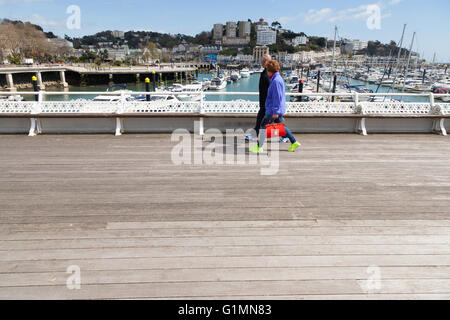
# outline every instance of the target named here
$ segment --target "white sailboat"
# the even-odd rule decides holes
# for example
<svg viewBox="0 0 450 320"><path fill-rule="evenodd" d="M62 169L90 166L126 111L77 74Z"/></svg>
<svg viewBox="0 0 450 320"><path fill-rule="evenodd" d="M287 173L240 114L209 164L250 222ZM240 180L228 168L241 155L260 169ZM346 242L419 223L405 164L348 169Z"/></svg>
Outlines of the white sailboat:
<svg viewBox="0 0 450 320"><path fill-rule="evenodd" d="M0 101L22 101L25 99L22 96L18 95L12 95L10 96L0 96Z"/></svg>
<svg viewBox="0 0 450 320"><path fill-rule="evenodd" d="M108 87L106 92L110 92L113 94L102 95L96 96L93 100L93 101L100 102L115 102L120 101L123 97L126 101L130 101L135 99L132 97L132 91L127 89L128 88L124 85L112 85ZM119 90L114 90L117 89Z"/></svg>
<svg viewBox="0 0 450 320"><path fill-rule="evenodd" d="M211 79L211 84L209 88L211 90L220 90L225 89L227 85L227 81L224 78L220 77L215 77Z"/></svg>
<svg viewBox="0 0 450 320"><path fill-rule="evenodd" d="M175 84L171 87L164 87L158 88L154 91L159 92L171 92L176 93L177 98L181 101L199 101L201 100L201 96L200 94L203 90L203 84L201 83L198 83L194 84L186 84L188 85Z"/></svg>
<svg viewBox="0 0 450 320"><path fill-rule="evenodd" d="M242 77L242 78L246 78L250 77L250 70L247 68L243 68L245 69L242 69L240 73Z"/></svg>

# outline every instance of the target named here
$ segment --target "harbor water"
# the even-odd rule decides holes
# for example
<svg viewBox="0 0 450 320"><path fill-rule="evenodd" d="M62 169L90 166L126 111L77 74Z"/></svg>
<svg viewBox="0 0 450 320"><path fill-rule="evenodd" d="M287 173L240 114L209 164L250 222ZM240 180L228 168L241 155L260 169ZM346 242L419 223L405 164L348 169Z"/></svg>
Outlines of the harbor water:
<svg viewBox="0 0 450 320"><path fill-rule="evenodd" d="M82 99L92 99L97 96L97 92L105 92L109 85L99 85L97 86L87 86L79 87L71 86L68 88L47 88L46 91L61 92L61 95L49 95L45 97L45 101L64 101ZM253 92L257 93L259 90L259 85L260 73L255 73L247 78L241 78L239 81L228 84L226 88L217 92ZM258 101L259 99L257 95L253 96L236 94L234 95L208 95L208 93L214 91L205 91L205 101L228 101L239 100ZM348 79L350 85L362 85L367 88L376 91L378 87L377 85L353 79ZM145 83L133 83L125 84L129 90L137 92L145 92ZM407 102L425 102L430 100L426 97L405 97L402 99ZM379 93L396 93L400 91L394 89L393 91L388 87L381 86L378 90ZM214 76L210 74L199 74L198 80L202 81L211 79ZM91 95L81 94L74 94L68 95L63 93L65 92L92 92L95 93ZM165 85L169 86L174 83L169 82L167 83L158 83L158 86ZM25 100L30 101L34 99L32 96L24 96ZM308 80L314 83L315 83L315 80ZM30 91L29 89L18 91ZM151 91L153 91L153 86L151 86Z"/></svg>

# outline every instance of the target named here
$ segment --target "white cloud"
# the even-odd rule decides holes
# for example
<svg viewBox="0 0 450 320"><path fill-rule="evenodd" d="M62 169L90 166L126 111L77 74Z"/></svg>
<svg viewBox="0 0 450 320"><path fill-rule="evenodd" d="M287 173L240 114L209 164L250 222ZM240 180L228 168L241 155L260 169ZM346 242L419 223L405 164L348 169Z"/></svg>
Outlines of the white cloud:
<svg viewBox="0 0 450 320"><path fill-rule="evenodd" d="M356 8L352 8L338 11L327 21L332 22L341 21L345 20L360 19L366 18L369 14L367 10L368 6L369 5L362 5Z"/></svg>
<svg viewBox="0 0 450 320"><path fill-rule="evenodd" d="M31 23L39 25L43 27L54 27L63 25L65 23L62 21L60 21L49 19L37 14L33 14L33 15L27 17L26 16L24 20L30 21Z"/></svg>
<svg viewBox="0 0 450 320"><path fill-rule="evenodd" d="M404 1L402 0L391 0L389 3L389 5L395 5L400 3Z"/></svg>
<svg viewBox="0 0 450 320"><path fill-rule="evenodd" d="M282 25L288 24L289 22L297 20L298 17L291 17L285 16L283 17L279 17L281 18L277 19Z"/></svg>
<svg viewBox="0 0 450 320"><path fill-rule="evenodd" d="M25 22L29 22L40 26L44 28L58 28L66 25L64 20L55 20L44 17L38 14L31 14L33 15L14 16L10 16L4 17L11 20L19 20Z"/></svg>
<svg viewBox="0 0 450 320"><path fill-rule="evenodd" d="M324 8L319 10L311 9L308 11L304 19L304 23L313 24L318 23L330 17L333 12L334 11L330 8Z"/></svg>
<svg viewBox="0 0 450 320"><path fill-rule="evenodd" d="M351 20L364 20L368 18L372 13L367 9L372 6L376 5L382 8L384 6L380 3L376 4L368 4L359 6L354 8L350 8L342 10L334 10L330 8L316 9L311 9L304 15L303 22L309 24L314 24L322 22L326 22L335 23L340 21ZM293 21L298 19L300 15L295 17L283 17L279 20L285 23ZM390 13L382 15L382 19L390 17ZM404 0L390 0L394 2L398 3Z"/></svg>

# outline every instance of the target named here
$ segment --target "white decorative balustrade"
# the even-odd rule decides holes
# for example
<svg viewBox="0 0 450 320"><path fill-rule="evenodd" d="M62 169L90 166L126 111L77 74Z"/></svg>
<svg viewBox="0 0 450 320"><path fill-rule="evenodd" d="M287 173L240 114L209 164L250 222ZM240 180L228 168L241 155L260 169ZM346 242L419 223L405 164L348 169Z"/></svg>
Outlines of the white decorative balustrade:
<svg viewBox="0 0 450 320"><path fill-rule="evenodd" d="M120 107L120 103L116 102L106 102L88 101L74 100L72 101L56 101L47 102L47 101L39 103L38 108L40 113L44 114L49 113L56 113L60 114L67 113L75 114L78 113L116 113L119 107Z"/></svg>
<svg viewBox="0 0 450 320"><path fill-rule="evenodd" d="M236 101L208 101L203 103L202 110L203 113L226 113L237 114L254 113L258 113L259 109L259 102L245 101L240 100Z"/></svg>
<svg viewBox="0 0 450 320"><path fill-rule="evenodd" d="M156 113L198 113L200 106L200 102L196 102L162 101L128 101L119 105L116 113L121 114L130 114L137 113L135 114Z"/></svg>
<svg viewBox="0 0 450 320"><path fill-rule="evenodd" d="M361 103L362 107L361 113L364 114L387 115L430 115L434 113L434 110L431 104L426 102L412 102L414 103L406 102L365 102Z"/></svg>
<svg viewBox="0 0 450 320"><path fill-rule="evenodd" d="M41 114L54 113L59 114L68 113L72 114L81 113L109 113L113 114L130 113L232 113L240 114L245 113L257 113L259 109L259 103L255 101L242 100L228 101L209 101L205 100L205 95L214 96L219 95L256 96L258 93L240 92L208 93L201 93L201 101L192 102L176 101L127 101L124 97L122 101L106 102L100 102L84 99L61 101L45 101L45 96L52 95L90 95L97 94L108 95L109 93L75 92L40 92L39 96L42 101L37 102L27 101L20 102L4 100L0 101L0 114ZM323 96L326 100L310 102L287 102L287 114L336 114L405 115L450 114L450 103L434 103L434 97L428 102L409 102L393 101L389 98L384 102L372 102L362 101L364 97L383 96L383 94L338 94L342 96L352 96L354 100L360 102L336 102L328 101L333 94L329 93L311 94L293 94L287 93L288 96ZM430 94L401 94L405 96L430 97ZM27 92L19 94L26 95L35 95L36 93ZM176 95L178 94L169 92L167 94ZM388 96L395 96L400 94L391 94ZM148 94L144 92L135 95ZM16 93L1 93L7 95ZM165 93L157 93L160 95Z"/></svg>
<svg viewBox="0 0 450 320"><path fill-rule="evenodd" d="M4 101L0 101L0 114L32 114L38 107L38 102L28 102Z"/></svg>
<svg viewBox="0 0 450 320"><path fill-rule="evenodd" d="M11 114L62 114L66 113L71 114L77 114L100 113L104 114L143 113L197 113L199 112L211 114L216 113L229 113L234 114L257 113L259 109L259 103L250 101L241 101L237 102L229 101L218 102L216 101L198 102L149 101L103 102L97 102L86 100L74 100L70 101L54 101L32 102L0 101L0 114L4 113ZM361 103L359 108L352 102L287 102L287 114L356 114L360 113L365 114L434 114L433 109L429 103L398 103L388 102L384 103L374 102L365 102ZM441 103L436 110L442 110L448 114L450 108Z"/></svg>
<svg viewBox="0 0 450 320"><path fill-rule="evenodd" d="M237 96L242 97L257 96L257 93L243 92L205 92L199 93L200 97L199 101L158 100L154 101L140 101L128 99L123 95L119 97L118 101L108 102L102 102L85 99L58 101L46 101L46 96L56 95L60 96L83 95L117 95L117 93L93 92L46 92L42 91L37 94L33 92L20 92L24 96L38 97L38 101L18 101L0 100L0 116L9 117L16 115L23 117L29 116L32 123L31 133L35 134L39 129L40 122L39 118L43 118L47 115L54 117L59 115L74 116L78 114L89 117L90 114L95 114L97 118L106 115L117 118L117 133L122 130L122 117L139 117L147 115L165 114L169 115L184 114L196 116L205 116L229 114L233 115L256 114L259 110L259 102L242 99L231 101L216 101L213 96ZM332 101L333 93L319 93L297 94L287 93L287 96L297 97L301 96L314 97L321 97L320 101L287 102L287 114L293 116L312 115L324 118L328 116L339 117L357 117L359 129L363 134L367 134L365 118L373 117L428 118L433 120L435 130L446 135L445 119L450 116L450 103L440 101L436 104L435 99L440 98L444 99L443 95L423 94L344 94L338 93L339 97L345 97L348 102ZM407 102L391 99L396 96L407 97L426 97L428 101L418 102ZM183 95L183 93L168 92L164 93L158 92L157 96L166 95ZM151 95L156 93L137 92L132 95ZM5 95L17 95L17 93L1 93ZM369 99L374 97L379 98L370 103Z"/></svg>
<svg viewBox="0 0 450 320"><path fill-rule="evenodd" d="M440 113L441 114L446 115L450 115L450 103L441 103L440 105L439 103Z"/></svg>
<svg viewBox="0 0 450 320"><path fill-rule="evenodd" d="M318 101L316 102L287 102L287 113L302 114L353 114L357 113L357 106L352 102L327 102Z"/></svg>

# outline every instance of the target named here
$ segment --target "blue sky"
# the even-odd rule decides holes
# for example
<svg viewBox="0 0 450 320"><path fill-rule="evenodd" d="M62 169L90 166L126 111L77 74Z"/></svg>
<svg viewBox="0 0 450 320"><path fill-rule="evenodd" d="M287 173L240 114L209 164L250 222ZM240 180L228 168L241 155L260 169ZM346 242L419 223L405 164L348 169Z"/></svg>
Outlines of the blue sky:
<svg viewBox="0 0 450 320"><path fill-rule="evenodd" d="M439 62L450 62L450 2L446 0L382 0L334 1L330 0L318 1L284 0L224 0L218 1L208 0L121 0L0 0L0 17L30 21L41 25L47 31L52 31L59 35L82 36L105 30L148 30L172 33L196 34L204 30L211 30L214 23L251 19L255 21L262 17L271 22L276 20L282 22L283 27L299 32L303 31L308 35L324 36L333 39L334 25L339 27L339 36L352 39L390 41L399 41L404 23L408 24L406 33L405 46L409 47L413 32L418 33L414 50L424 55L427 59L431 60L435 51ZM81 30L71 30L67 28L66 21L69 16L66 12L69 5L78 5L81 10ZM367 10L370 5L377 5L381 11L381 29L368 29L367 24L368 15Z"/></svg>

